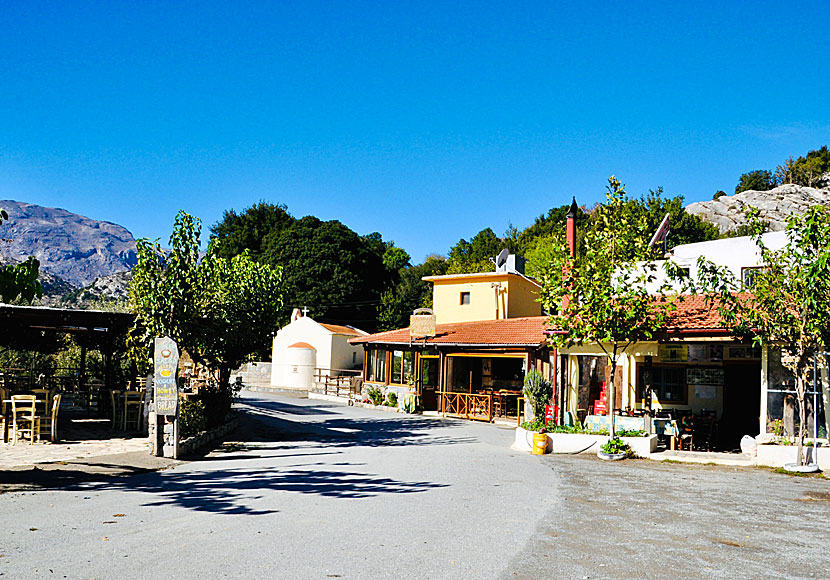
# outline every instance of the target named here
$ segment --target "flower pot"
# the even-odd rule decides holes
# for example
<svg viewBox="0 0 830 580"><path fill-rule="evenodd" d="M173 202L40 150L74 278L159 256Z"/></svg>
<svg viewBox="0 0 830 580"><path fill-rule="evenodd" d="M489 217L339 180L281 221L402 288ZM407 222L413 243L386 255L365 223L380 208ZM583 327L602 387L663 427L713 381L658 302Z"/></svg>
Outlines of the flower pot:
<svg viewBox="0 0 830 580"><path fill-rule="evenodd" d="M623 452L621 453L605 453L601 451L597 451L597 455L600 459L612 461L621 460L626 458L627 454Z"/></svg>

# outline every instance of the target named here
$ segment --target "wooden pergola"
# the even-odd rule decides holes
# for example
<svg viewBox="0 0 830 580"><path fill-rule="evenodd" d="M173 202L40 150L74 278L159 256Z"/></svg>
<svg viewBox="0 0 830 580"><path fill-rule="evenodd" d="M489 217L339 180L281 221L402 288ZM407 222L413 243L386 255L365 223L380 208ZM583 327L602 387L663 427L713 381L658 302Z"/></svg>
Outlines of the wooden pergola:
<svg viewBox="0 0 830 580"><path fill-rule="evenodd" d="M47 334L52 333L72 334L77 340L81 349L81 356L79 372L79 384L84 385L86 377L86 360L87 350L91 348L100 351L105 361L105 385L111 388L111 360L116 340L124 335L134 322L134 315L130 313L54 308L35 306L21 306L0 304L0 345L21 350L39 350L37 346L45 343Z"/></svg>

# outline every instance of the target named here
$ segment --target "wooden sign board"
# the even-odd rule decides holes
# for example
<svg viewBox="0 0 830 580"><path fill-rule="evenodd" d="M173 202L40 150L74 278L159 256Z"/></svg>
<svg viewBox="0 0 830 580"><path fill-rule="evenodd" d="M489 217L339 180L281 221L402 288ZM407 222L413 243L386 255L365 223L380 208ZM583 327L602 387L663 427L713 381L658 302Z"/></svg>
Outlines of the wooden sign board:
<svg viewBox="0 0 830 580"><path fill-rule="evenodd" d="M430 309L417 309L410 317L410 336L414 338L434 337L436 333L436 317Z"/></svg>
<svg viewBox="0 0 830 580"><path fill-rule="evenodd" d="M176 343L169 337L154 339L154 393L155 407L157 415L176 416L178 408L178 398L177 373L179 354Z"/></svg>
<svg viewBox="0 0 830 580"><path fill-rule="evenodd" d="M688 358L688 350L686 345L678 344L661 344L658 349L661 362L686 362Z"/></svg>

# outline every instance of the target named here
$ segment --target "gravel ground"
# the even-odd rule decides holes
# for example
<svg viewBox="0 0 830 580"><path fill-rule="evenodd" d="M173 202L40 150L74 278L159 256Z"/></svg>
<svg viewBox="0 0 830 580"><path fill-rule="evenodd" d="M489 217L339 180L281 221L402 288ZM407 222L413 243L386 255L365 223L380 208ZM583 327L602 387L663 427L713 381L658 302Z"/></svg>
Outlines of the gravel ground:
<svg viewBox="0 0 830 580"><path fill-rule="evenodd" d="M826 532L830 483L824 479L791 477L754 469L662 464L641 460L607 463L588 457L535 457L510 450L513 430L491 425L399 415L279 395L245 394L243 425L233 439L200 461L178 464L163 471L100 480L78 481L57 490L0 493L0 577L15 578L263 578L666 578L785 578L830 576Z"/></svg>

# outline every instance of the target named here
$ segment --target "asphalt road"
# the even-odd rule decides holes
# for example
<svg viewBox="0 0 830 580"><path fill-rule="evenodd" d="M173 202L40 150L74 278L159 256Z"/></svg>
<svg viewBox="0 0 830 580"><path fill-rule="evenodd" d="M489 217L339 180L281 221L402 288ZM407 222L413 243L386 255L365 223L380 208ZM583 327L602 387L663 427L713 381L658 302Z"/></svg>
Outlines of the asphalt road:
<svg viewBox="0 0 830 580"><path fill-rule="evenodd" d="M497 426L400 415L330 403L270 395L246 394L242 408L246 416L234 439L206 458L158 472L77 484L58 490L0 494L0 578L142 579L149 578L651 578L830 578L827 525L830 512L830 480L794 478L759 470L662 464L641 460L609 464L585 457L534 457L510 450L513 431Z"/></svg>

